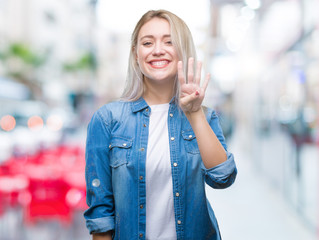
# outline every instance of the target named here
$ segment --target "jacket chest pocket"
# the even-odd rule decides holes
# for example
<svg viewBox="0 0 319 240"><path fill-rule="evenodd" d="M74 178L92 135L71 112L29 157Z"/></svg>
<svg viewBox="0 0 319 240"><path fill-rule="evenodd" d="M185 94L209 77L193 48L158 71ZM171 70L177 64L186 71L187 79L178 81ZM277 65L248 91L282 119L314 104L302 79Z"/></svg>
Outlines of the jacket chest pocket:
<svg viewBox="0 0 319 240"><path fill-rule="evenodd" d="M117 136L113 137L109 146L110 150L109 157L110 155L110 166L114 168L116 168L120 166L128 163L130 157L132 146L133 141L132 139L123 137L122 137Z"/></svg>
<svg viewBox="0 0 319 240"><path fill-rule="evenodd" d="M185 148L188 153L194 154L198 154L200 153L199 150L195 134L194 134L193 130L182 130L182 136L184 140Z"/></svg>

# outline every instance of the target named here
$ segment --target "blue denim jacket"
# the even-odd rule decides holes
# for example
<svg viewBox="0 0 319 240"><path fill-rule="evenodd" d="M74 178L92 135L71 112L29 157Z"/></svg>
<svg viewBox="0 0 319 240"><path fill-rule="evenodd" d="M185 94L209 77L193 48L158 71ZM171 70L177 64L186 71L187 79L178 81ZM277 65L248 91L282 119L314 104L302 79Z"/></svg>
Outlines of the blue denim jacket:
<svg viewBox="0 0 319 240"><path fill-rule="evenodd" d="M142 97L134 102L114 102L105 105L95 112L88 127L86 151L86 165L87 203L89 207L84 213L87 227L91 233L104 232L114 230L114 239L124 240L145 239L146 221L146 194L145 167L148 139L148 126L151 109ZM205 239L216 240L221 239L216 218L205 194L205 183L214 188L226 188L234 182L237 172L233 155L226 150L225 140L216 114L212 109L207 109L206 114L208 122L227 152L227 161L210 169L206 169L202 162L195 135L184 113L171 101L168 114L168 127L170 142L170 149L176 230L178 240L198 240Z"/></svg>

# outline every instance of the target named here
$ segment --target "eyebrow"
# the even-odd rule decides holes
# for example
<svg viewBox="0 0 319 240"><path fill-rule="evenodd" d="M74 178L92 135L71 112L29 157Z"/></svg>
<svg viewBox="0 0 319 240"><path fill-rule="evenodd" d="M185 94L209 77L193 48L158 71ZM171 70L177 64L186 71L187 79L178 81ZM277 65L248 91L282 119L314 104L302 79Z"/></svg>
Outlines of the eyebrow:
<svg viewBox="0 0 319 240"><path fill-rule="evenodd" d="M144 39L145 38L154 38L154 36L152 35L146 35L144 36L139 39L140 41ZM163 38L171 37L171 35L169 34L165 34L167 35L163 35Z"/></svg>

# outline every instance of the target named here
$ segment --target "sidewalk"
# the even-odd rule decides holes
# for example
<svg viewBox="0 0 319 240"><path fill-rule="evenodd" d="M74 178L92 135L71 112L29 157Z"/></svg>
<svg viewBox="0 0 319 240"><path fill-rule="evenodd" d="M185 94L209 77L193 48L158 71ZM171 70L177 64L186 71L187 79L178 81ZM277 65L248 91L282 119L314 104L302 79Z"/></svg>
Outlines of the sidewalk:
<svg viewBox="0 0 319 240"><path fill-rule="evenodd" d="M207 196L214 210L218 220L223 240L316 240L316 233L305 224L295 211L283 198L280 192L273 188L264 177L254 170L251 159L244 151L240 149L238 138L229 144L229 150L234 153L238 171L236 182L230 188L222 190L217 190L207 187Z"/></svg>

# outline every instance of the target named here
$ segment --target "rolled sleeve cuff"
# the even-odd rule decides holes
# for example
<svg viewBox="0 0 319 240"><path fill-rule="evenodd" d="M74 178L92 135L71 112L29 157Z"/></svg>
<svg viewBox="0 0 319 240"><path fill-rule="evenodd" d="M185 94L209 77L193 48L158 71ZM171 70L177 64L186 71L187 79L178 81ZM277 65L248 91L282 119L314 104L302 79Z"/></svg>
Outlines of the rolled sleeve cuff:
<svg viewBox="0 0 319 240"><path fill-rule="evenodd" d="M236 168L236 167L233 154L229 152L226 152L227 156L227 160L224 162L212 168L208 169L206 169L206 173L213 175L216 178L223 178L226 176L228 176L233 173Z"/></svg>
<svg viewBox="0 0 319 240"><path fill-rule="evenodd" d="M205 175L206 183L214 188L225 188L229 186L233 183L235 179L237 174L237 170L233 154L229 152L226 152L227 156L227 160L224 162L214 167L209 169L205 169Z"/></svg>
<svg viewBox="0 0 319 240"><path fill-rule="evenodd" d="M95 233L101 233L106 232L112 230L114 230L114 218L113 216L109 216L109 217L98 218L94 219L87 219L86 221L86 225L90 233L90 234Z"/></svg>

